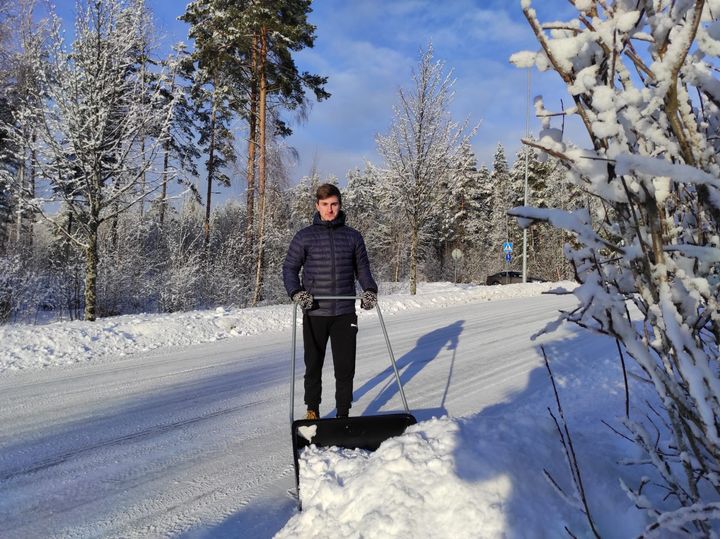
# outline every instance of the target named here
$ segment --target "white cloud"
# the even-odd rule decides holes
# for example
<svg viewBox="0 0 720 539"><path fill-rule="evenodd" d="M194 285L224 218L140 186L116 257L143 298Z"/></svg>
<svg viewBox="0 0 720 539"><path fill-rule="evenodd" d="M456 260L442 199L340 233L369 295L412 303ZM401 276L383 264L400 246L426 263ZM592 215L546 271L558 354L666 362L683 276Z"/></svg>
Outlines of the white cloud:
<svg viewBox="0 0 720 539"><path fill-rule="evenodd" d="M395 0L391 2L376 0L354 0L350 2L315 3L312 22L317 25L316 47L297 55L303 69L329 77L327 88L333 95L328 101L314 105L306 125L295 127L295 134L289 142L302 153L297 177L306 173L315 159L321 172L331 172L342 179L349 168L361 167L368 156L376 162L375 134L386 132L392 119L392 107L397 101L397 89L411 86L411 72L417 63L421 50L432 40L436 58L445 61L447 68L454 68L456 97L452 110L456 120L469 119L471 126L483 121L474 144L481 162L493 154L498 141L507 146L509 159L519 147L519 140L525 131L526 73L510 65L508 59L514 51L539 47L520 11L519 3L505 0L456 0L440 3L429 0ZM562 86L553 74L547 74L533 82L533 95L566 96ZM538 123L533 119L532 130L537 131Z"/></svg>

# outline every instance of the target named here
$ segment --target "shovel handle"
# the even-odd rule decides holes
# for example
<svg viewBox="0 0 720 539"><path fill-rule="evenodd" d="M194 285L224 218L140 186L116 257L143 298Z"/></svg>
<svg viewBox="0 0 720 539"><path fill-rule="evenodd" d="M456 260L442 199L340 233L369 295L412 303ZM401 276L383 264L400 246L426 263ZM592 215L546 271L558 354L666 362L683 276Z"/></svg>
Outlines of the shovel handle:
<svg viewBox="0 0 720 539"><path fill-rule="evenodd" d="M392 367L395 375L404 409L408 414L410 413L394 355L380 307L379 302L375 306L386 343ZM290 403L290 423L292 424L294 420L295 380L296 356L297 311L299 306L294 303L293 316L293 323L291 353L291 380ZM356 300L363 298L360 296L317 296L313 299L320 300Z"/></svg>

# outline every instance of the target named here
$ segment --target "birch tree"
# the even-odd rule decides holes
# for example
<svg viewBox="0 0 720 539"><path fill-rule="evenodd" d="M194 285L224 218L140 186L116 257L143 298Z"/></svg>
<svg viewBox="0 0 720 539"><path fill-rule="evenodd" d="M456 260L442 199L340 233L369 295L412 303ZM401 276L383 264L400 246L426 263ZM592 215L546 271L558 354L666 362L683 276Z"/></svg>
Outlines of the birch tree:
<svg viewBox="0 0 720 539"><path fill-rule="evenodd" d="M517 208L511 211L526 225L533 221L546 221L572 232L577 243L564 247L580 284L574 293L579 299L579 307L563 314L561 318L617 339L621 351L631 356L655 390L662 408L651 414L631 413L624 421L625 428L655 470L636 485L620 483L634 504L650 515L646 536L688 535L713 536L720 509L720 379L718 372L720 333L720 139L716 136L720 118L720 96L718 76L720 3L715 0L664 0L574 1L578 16L567 22L542 23L529 0L522 0L523 10L541 49L515 54L511 60L520 67L555 71L563 80L575 104L566 114L575 115L588 132L592 148L582 148L558 136L550 121L556 113L539 108L544 127L540 141L526 141L561 160L574 182L602 207L600 218L592 221L587 210L568 212L555 209ZM637 319L626 304L636 307Z"/></svg>
<svg viewBox="0 0 720 539"><path fill-rule="evenodd" d="M26 117L26 121L22 122L9 114L23 102L37 106L33 101L40 91L41 77L39 71L41 63L35 60L43 57L47 35L47 20L38 19L38 15L35 11L35 2L23 1L16 5L14 12L9 12L7 5L0 7L0 12L4 12L6 18L4 29L7 49L3 56L3 69L4 73L3 90L6 117L4 122L13 123L17 129L23 131L23 140L34 140L36 136L36 128L33 117ZM16 144L17 141L6 140L6 143L13 146L4 165L11 168L16 182L21 188L11 190L13 194L13 219L11 235L16 251L27 254L32 246L32 237L35 214L25 199L34 197L36 169L34 150L27 143ZM17 42L13 47L9 42L10 38Z"/></svg>
<svg viewBox="0 0 720 539"><path fill-rule="evenodd" d="M85 252L85 319L96 319L96 298L98 255L98 233L100 226L143 199L146 193L137 193L139 183L150 167L164 136L161 132L153 144L143 147L139 138L154 126L166 124L172 104L162 100L159 91L149 97L138 75L138 53L144 46L145 7L142 0L89 0L78 3L74 42L69 47L64 43L56 17L45 62L36 57L42 80L36 92L23 102L12 124L3 126L16 148L29 147L35 152L38 175L47 184L42 191L48 195L30 199L33 208L56 225L56 231L65 235ZM75 227L70 233L49 212L61 202L73 216ZM36 137L28 139L26 133L18 127L29 123L38 127ZM28 196L27 188L14 181L14 188Z"/></svg>
<svg viewBox="0 0 720 539"><path fill-rule="evenodd" d="M452 87L454 82L451 72L446 72L444 62L434 61L432 46L422 53L417 70L412 73L413 85L409 90L399 89L399 104L394 107L393 122L389 134L376 137L378 150L383 159L394 205L407 221L410 232L410 294L416 294L420 237L422 229L429 221L440 204L445 202L448 192L441 187L449 185L452 166L461 147L470 140L474 133L474 129L468 132L467 122L460 124L453 121L450 115L449 108L453 96Z"/></svg>

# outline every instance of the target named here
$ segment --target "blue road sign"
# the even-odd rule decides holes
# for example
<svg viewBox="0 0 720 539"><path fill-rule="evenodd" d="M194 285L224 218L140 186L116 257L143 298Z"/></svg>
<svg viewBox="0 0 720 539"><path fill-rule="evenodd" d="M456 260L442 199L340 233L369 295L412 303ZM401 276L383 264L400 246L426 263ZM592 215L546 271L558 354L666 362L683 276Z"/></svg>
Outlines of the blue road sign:
<svg viewBox="0 0 720 539"><path fill-rule="evenodd" d="M513 243L511 242L504 242L503 245L503 251L506 253L512 253L513 251Z"/></svg>
<svg viewBox="0 0 720 539"><path fill-rule="evenodd" d="M508 252L506 252L505 257L505 261L510 263L512 254Z"/></svg>

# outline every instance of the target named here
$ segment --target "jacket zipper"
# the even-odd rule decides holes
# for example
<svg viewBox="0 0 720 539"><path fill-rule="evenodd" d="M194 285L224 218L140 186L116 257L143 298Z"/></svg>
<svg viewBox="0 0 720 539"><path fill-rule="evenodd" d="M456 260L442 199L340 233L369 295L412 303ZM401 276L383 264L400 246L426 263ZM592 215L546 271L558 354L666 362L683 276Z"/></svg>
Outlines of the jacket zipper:
<svg viewBox="0 0 720 539"><path fill-rule="evenodd" d="M331 260L332 290L332 295L336 295L336 275L335 254L334 233L334 229L331 224L329 227L330 239ZM331 308L332 315L336 315L336 309L337 301L333 300L332 303L332 310Z"/></svg>

